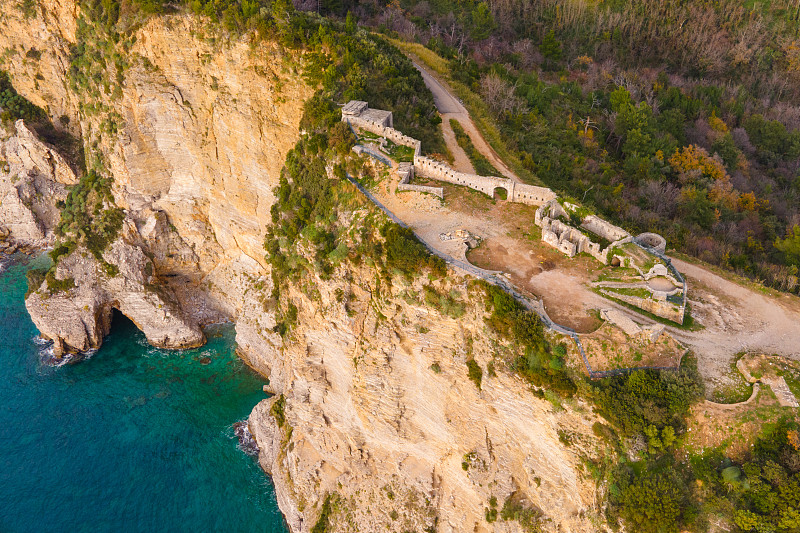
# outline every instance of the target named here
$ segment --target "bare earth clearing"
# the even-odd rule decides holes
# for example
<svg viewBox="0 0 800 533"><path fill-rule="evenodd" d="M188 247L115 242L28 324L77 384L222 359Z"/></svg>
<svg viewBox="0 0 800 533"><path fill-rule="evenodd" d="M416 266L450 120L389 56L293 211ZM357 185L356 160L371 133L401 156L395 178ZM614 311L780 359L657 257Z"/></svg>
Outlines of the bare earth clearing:
<svg viewBox="0 0 800 533"><path fill-rule="evenodd" d="M466 247L460 239L441 241L440 234L466 230L483 240L482 245L469 253L469 260L481 268L504 272L516 286L542 299L549 315L557 322L585 333L595 330L601 323L592 310L612 307L618 309L640 324L653 324L653 320L618 305L593 292L589 285L605 267L589 257L568 258L539 240L539 230L533 223L535 208L488 198L479 192L445 184L445 201L415 192L395 193L397 178L394 174L376 187L375 195L394 213L418 232L429 245L456 258L464 259ZM692 316L703 328L695 332L669 326L665 329L676 339L697 354L701 371L712 386L726 383L733 355L743 351L755 351L786 356L800 361L800 298L786 294L770 296L728 280L702 267L675 258L674 264L687 278ZM507 177L519 180L490 148L473 124L466 110L430 72L415 63L432 92L443 119L448 145L456 158L456 165L467 169L464 152L457 145L448 123L450 117L459 120L480 152Z"/></svg>

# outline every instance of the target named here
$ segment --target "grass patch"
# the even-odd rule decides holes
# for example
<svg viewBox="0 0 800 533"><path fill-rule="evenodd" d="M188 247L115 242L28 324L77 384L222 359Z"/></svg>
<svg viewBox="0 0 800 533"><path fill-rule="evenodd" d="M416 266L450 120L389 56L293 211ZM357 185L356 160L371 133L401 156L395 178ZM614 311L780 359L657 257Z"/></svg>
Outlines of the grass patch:
<svg viewBox="0 0 800 533"><path fill-rule="evenodd" d="M450 124L454 132L458 144L464 150L471 162L477 174L487 176L491 176L502 177L502 175L489 161L486 157L477 150L472 141L460 123L455 119L450 119Z"/></svg>

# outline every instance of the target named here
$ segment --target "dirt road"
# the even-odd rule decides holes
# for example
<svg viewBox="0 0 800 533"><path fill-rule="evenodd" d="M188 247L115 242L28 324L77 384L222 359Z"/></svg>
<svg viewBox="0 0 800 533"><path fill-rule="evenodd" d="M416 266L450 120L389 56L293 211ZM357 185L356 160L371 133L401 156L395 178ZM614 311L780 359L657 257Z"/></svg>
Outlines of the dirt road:
<svg viewBox="0 0 800 533"><path fill-rule="evenodd" d="M449 124L449 119L456 119L463 127L478 151L486 157L494 167L500 171L504 176L518 182L522 182L514 173L498 156L485 140L476 127L466 109L460 102L436 76L420 64L420 60L412 55L412 63L420 72L426 85L433 94L435 104L442 118L445 137L448 147L455 156L457 152L464 153L456 141Z"/></svg>
<svg viewBox="0 0 800 533"><path fill-rule="evenodd" d="M786 294L773 296L739 285L701 267L673 258L674 266L685 275L689 288L688 294L693 317L706 328L695 333L671 328L674 337L693 348L698 354L702 354L703 373L708 375L726 372L733 355L744 350L787 356L800 361L800 298Z"/></svg>

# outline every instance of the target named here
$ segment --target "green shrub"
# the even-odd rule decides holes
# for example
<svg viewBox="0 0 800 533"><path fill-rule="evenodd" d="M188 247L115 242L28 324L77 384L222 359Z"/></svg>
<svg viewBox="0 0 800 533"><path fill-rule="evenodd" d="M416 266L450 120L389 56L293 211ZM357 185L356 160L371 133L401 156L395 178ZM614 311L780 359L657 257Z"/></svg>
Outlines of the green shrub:
<svg viewBox="0 0 800 533"><path fill-rule="evenodd" d="M684 357L682 367L677 371L638 370L602 380L594 388L593 398L599 412L617 427L622 436L629 437L645 433L646 428L653 426L659 430L671 425L676 434L684 428L684 421L692 404L703 396L703 384L693 357Z"/></svg>
<svg viewBox="0 0 800 533"><path fill-rule="evenodd" d="M0 118L7 123L22 119L26 121L39 121L47 118L44 111L17 93L12 84L9 75L4 71L0 70Z"/></svg>
<svg viewBox="0 0 800 533"><path fill-rule="evenodd" d="M468 368L468 377L476 386L480 391L483 373L483 372L479 364L473 359L469 359L465 362Z"/></svg>
<svg viewBox="0 0 800 533"><path fill-rule="evenodd" d="M335 495L328 494L326 496L317 521L312 528L310 533L329 533L330 519L332 514L335 501L336 500Z"/></svg>
<svg viewBox="0 0 800 533"><path fill-rule="evenodd" d="M275 419L279 427L283 427L286 422L285 417L285 398L282 393L273 403L270 409L270 412Z"/></svg>
<svg viewBox="0 0 800 533"><path fill-rule="evenodd" d="M42 285L45 279L48 269L38 269L34 268L26 271L27 287L25 298L27 299L29 295L38 290Z"/></svg>
<svg viewBox="0 0 800 533"><path fill-rule="evenodd" d="M685 470L673 461L669 455L660 461L643 464L622 464L614 473L610 489L611 501L630 528L645 533L677 533L691 514L690 495Z"/></svg>

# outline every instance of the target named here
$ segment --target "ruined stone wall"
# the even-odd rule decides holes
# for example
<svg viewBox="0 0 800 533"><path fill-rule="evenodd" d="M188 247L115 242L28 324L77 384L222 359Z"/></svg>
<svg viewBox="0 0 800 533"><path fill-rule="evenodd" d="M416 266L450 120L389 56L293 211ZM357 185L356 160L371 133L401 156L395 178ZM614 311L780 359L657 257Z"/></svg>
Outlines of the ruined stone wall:
<svg viewBox="0 0 800 533"><path fill-rule="evenodd" d="M352 126L360 128L385 138L399 145L411 147L415 150L415 157L420 155L421 151L421 141L415 139L402 133L398 130L364 118L363 117L342 115L342 121L347 122Z"/></svg>
<svg viewBox="0 0 800 533"><path fill-rule="evenodd" d="M502 188L507 191L507 200L528 205L541 205L556 199L556 194L548 188L518 183L510 179L491 176L483 176L458 172L443 163L421 155L421 142L399 131L380 122L368 118L368 109L366 102L348 102L342 114L342 121L385 138L397 144L414 148L414 171L421 176L468 187L481 192L493 198L495 189ZM410 185L408 181L401 178L402 187L398 186L398 190L419 190L423 192L431 192L443 198L443 193L437 193L442 188L435 188Z"/></svg>
<svg viewBox="0 0 800 533"><path fill-rule="evenodd" d="M444 189L441 187L436 187L410 184L410 180L414 178L414 168L413 164L404 162L398 164L398 175L401 177L396 189L398 191L415 191L417 192L433 194L442 199L444 198Z"/></svg>
<svg viewBox="0 0 800 533"><path fill-rule="evenodd" d="M396 191L414 191L424 193L432 194L442 199L444 198L444 189L440 187L435 187L419 185L404 183L398 183Z"/></svg>
<svg viewBox="0 0 800 533"><path fill-rule="evenodd" d="M585 229L612 242L623 239L631 235L623 229L608 222L594 215L589 215L582 220L581 226Z"/></svg>
<svg viewBox="0 0 800 533"><path fill-rule="evenodd" d="M656 300L648 298L647 299L634 296L621 294L616 292L608 291L601 289L601 293L613 298L627 303L660 317L670 320L679 324L683 324L685 310L684 306L678 307L666 300Z"/></svg>
<svg viewBox="0 0 800 533"><path fill-rule="evenodd" d="M513 199L515 183L511 180L506 178L490 177L464 173L456 171L445 164L430 158L423 156L415 156L414 161L414 167L415 171L418 175L434 179L468 187L493 197L495 188L502 188L507 191L509 200Z"/></svg>
<svg viewBox="0 0 800 533"><path fill-rule="evenodd" d="M513 184L513 197L509 200L519 203L530 205L541 205L557 198L556 194L548 188L518 183Z"/></svg>

